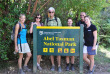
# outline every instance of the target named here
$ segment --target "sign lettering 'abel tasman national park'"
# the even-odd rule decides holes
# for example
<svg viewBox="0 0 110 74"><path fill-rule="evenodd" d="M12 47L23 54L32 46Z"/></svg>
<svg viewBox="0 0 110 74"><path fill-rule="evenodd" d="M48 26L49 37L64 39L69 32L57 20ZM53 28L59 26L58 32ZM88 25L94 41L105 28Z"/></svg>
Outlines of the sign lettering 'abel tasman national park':
<svg viewBox="0 0 110 74"><path fill-rule="evenodd" d="M79 27L63 27L59 26L61 27L45 26L40 27L35 25L34 24L33 35L33 59L35 59L34 62L35 64L36 62L35 63L36 59L36 55L54 55L58 56L56 55L67 56L80 56L80 73L81 73L82 69L83 69L82 66L83 64L82 65L81 63L83 63L83 51L82 52L83 48L83 26ZM36 71L36 69L37 68L33 67L34 69L32 70Z"/></svg>

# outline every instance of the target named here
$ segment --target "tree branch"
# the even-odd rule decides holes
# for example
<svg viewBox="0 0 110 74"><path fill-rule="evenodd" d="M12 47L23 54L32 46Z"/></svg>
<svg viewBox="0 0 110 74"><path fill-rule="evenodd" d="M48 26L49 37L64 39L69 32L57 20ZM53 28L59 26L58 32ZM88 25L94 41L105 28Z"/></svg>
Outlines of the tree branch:
<svg viewBox="0 0 110 74"><path fill-rule="evenodd" d="M50 0L49 0L41 6L37 11L39 12Z"/></svg>
<svg viewBox="0 0 110 74"><path fill-rule="evenodd" d="M27 13L28 15L30 10L31 4L31 0L29 0L28 11L27 9Z"/></svg>

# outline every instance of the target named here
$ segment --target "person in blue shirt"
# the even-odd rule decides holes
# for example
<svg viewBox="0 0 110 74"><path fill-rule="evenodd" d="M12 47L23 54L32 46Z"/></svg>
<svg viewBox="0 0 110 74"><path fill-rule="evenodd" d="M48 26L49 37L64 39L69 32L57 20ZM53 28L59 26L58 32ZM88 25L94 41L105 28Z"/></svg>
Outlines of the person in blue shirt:
<svg viewBox="0 0 110 74"><path fill-rule="evenodd" d="M15 39L14 39L14 42L15 42L15 51L17 53L18 52L19 53L18 66L19 67L19 74L25 74L25 72L24 71L31 71L32 70L27 67L28 62L29 62L31 56L31 52L28 44L26 39L27 29L26 29L25 20L26 20L26 16L24 14L20 14L20 16L19 16L19 22L16 24L16 26L15 26L15 37L14 37ZM22 59L23 59L23 55L25 53L28 55L26 56L25 63L24 63L23 69L22 69ZM19 29L20 29L20 32L19 32ZM20 29L21 28L21 29Z"/></svg>

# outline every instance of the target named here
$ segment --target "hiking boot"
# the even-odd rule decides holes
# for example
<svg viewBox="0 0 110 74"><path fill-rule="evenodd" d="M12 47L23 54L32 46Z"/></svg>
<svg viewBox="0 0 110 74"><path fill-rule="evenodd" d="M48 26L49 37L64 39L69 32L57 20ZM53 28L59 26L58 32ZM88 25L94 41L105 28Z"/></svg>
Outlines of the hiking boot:
<svg viewBox="0 0 110 74"><path fill-rule="evenodd" d="M18 74L25 74L25 72L21 69L20 68Z"/></svg>
<svg viewBox="0 0 110 74"><path fill-rule="evenodd" d="M30 69L26 66L24 66L23 69L25 71L30 72L32 70Z"/></svg>
<svg viewBox="0 0 110 74"><path fill-rule="evenodd" d="M38 70L42 71L41 70L43 69L39 66L37 66Z"/></svg>
<svg viewBox="0 0 110 74"><path fill-rule="evenodd" d="M71 70L74 71L75 70L73 65L72 67L71 65Z"/></svg>
<svg viewBox="0 0 110 74"><path fill-rule="evenodd" d="M58 72L62 72L61 67L60 65L58 68Z"/></svg>
<svg viewBox="0 0 110 74"><path fill-rule="evenodd" d="M52 66L51 71L55 71L55 66Z"/></svg>
<svg viewBox="0 0 110 74"><path fill-rule="evenodd" d="M66 71L69 71L69 65L66 66Z"/></svg>

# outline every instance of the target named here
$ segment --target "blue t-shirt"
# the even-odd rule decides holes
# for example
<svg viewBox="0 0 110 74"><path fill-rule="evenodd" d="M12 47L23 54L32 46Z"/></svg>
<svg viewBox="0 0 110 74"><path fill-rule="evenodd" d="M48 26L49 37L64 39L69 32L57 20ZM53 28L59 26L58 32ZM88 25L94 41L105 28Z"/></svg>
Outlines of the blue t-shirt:
<svg viewBox="0 0 110 74"><path fill-rule="evenodd" d="M22 28L19 34L20 36L21 37L17 38L17 44L20 44L20 40L21 40L21 44L26 43L27 43L26 36L27 33L26 24L24 29L21 25Z"/></svg>

